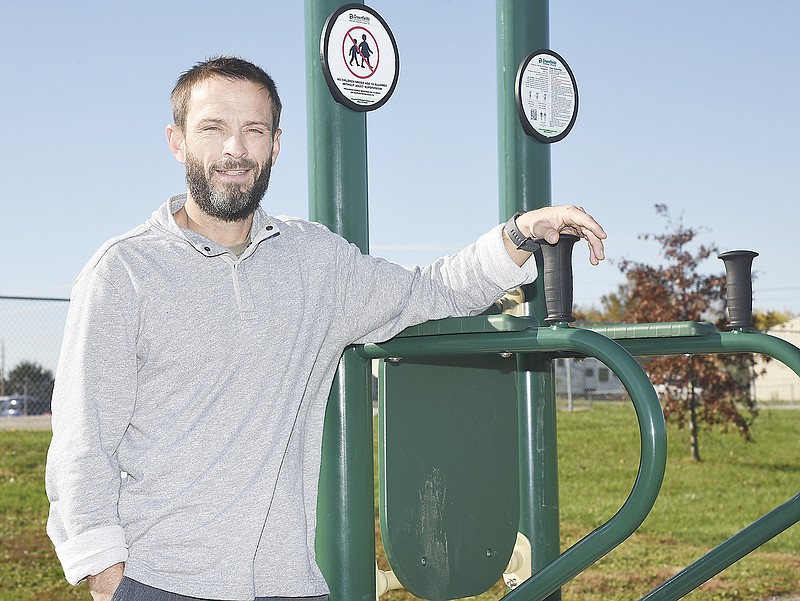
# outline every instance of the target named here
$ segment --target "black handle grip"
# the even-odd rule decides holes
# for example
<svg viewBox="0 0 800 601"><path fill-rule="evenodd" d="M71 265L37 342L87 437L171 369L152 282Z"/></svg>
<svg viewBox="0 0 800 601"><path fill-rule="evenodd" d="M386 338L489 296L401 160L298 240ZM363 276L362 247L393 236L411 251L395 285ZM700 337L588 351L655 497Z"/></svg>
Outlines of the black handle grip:
<svg viewBox="0 0 800 601"><path fill-rule="evenodd" d="M724 261L727 277L727 300L729 320L728 327L732 329L752 329L752 280L751 271L752 261L759 253L748 250L733 250L722 253L717 257Z"/></svg>
<svg viewBox="0 0 800 601"><path fill-rule="evenodd" d="M543 266L543 278L546 304L548 314L544 321L550 323L576 321L572 314L573 288L572 253L574 244L579 240L578 236L567 234L562 234L558 242L552 245L540 238L535 241L540 244L542 254Z"/></svg>

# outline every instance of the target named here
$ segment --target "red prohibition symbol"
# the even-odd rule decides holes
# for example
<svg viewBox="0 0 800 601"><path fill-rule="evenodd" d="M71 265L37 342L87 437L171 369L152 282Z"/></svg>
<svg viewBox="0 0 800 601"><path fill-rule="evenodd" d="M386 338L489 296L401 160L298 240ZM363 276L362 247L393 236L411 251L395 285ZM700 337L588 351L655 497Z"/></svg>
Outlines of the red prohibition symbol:
<svg viewBox="0 0 800 601"><path fill-rule="evenodd" d="M369 30L360 26L356 26L347 31L342 42L342 54L345 64L352 75L360 79L367 79L376 73L380 58L380 54L377 41Z"/></svg>

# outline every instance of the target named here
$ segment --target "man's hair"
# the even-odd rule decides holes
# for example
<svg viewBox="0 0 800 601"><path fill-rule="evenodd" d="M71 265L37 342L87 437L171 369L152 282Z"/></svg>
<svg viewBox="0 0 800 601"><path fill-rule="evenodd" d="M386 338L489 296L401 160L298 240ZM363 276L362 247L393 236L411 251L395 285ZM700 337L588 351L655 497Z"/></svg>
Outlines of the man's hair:
<svg viewBox="0 0 800 601"><path fill-rule="evenodd" d="M188 107L192 91L200 83L213 77L221 77L233 80L245 80L261 86L268 92L272 107L272 119L273 133L278 129L281 111L281 103L274 80L262 69L254 64L240 58L231 56L219 56L198 63L180 76L171 94L171 101L174 123L185 131Z"/></svg>

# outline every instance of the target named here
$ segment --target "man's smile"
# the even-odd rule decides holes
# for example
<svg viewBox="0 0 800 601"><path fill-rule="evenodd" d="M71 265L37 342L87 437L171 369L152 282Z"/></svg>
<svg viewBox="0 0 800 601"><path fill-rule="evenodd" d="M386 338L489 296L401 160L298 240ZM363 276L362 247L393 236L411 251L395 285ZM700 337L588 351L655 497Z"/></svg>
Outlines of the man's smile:
<svg viewBox="0 0 800 601"><path fill-rule="evenodd" d="M213 170L216 174L224 179L241 180L248 176L252 173L253 169L249 168L235 169L222 169L218 168Z"/></svg>

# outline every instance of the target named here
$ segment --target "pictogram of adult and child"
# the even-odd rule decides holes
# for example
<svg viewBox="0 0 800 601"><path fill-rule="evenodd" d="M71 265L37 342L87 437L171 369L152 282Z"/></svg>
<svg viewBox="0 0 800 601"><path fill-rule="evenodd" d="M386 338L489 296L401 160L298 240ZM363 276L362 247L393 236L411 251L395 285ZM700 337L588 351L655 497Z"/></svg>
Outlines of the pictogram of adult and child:
<svg viewBox="0 0 800 601"><path fill-rule="evenodd" d="M374 53L367 40L367 34L362 34L360 44L356 38L356 37L351 36L352 44L349 51L349 65L353 67L354 61L356 67L366 67L372 72L373 68L370 62L370 56Z"/></svg>

